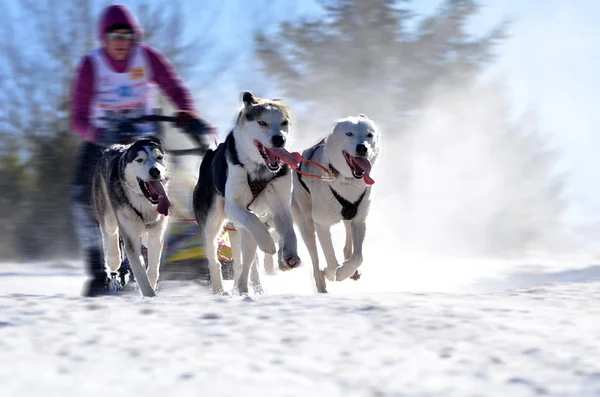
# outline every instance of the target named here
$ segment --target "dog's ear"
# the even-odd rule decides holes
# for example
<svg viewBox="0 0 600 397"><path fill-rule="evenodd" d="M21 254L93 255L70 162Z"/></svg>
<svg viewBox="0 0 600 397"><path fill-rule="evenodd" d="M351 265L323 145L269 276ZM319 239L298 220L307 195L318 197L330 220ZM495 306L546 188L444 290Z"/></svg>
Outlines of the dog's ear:
<svg viewBox="0 0 600 397"><path fill-rule="evenodd" d="M162 148L162 141L157 136L151 135L153 136L148 137L149 142L153 143L157 145Z"/></svg>
<svg viewBox="0 0 600 397"><path fill-rule="evenodd" d="M151 145L155 145L162 149L162 141L156 136L152 135L140 139L133 144L136 146L141 147Z"/></svg>
<svg viewBox="0 0 600 397"><path fill-rule="evenodd" d="M125 152L125 161L128 163L132 163L135 159L137 156L139 150L138 146L134 144L127 148Z"/></svg>
<svg viewBox="0 0 600 397"><path fill-rule="evenodd" d="M246 117L245 116L246 112L244 107L242 110L240 110L237 116L236 120L236 124L241 125L239 126L244 126L245 121Z"/></svg>
<svg viewBox="0 0 600 397"><path fill-rule="evenodd" d="M242 94L242 100L245 106L248 107L253 104L255 104L257 103L256 99L253 94L249 91L244 91Z"/></svg>

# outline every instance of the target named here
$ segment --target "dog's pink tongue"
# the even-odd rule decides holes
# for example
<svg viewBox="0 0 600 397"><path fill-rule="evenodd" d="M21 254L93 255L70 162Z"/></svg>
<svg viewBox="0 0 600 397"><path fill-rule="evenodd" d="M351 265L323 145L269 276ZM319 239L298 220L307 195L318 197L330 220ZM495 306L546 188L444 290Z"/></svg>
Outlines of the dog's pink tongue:
<svg viewBox="0 0 600 397"><path fill-rule="evenodd" d="M151 193L160 197L157 207L157 212L166 216L168 216L168 211L171 204L167 194L164 189L163 184L159 181L152 181L148 183Z"/></svg>
<svg viewBox="0 0 600 397"><path fill-rule="evenodd" d="M297 169L302 159L302 155L298 152L294 152L290 153L286 149L282 148L269 148L268 151L273 155L294 169Z"/></svg>
<svg viewBox="0 0 600 397"><path fill-rule="evenodd" d="M370 176L370 172L372 165L368 159L364 157L353 157L353 160L357 167L361 169L364 173L363 179L366 184L371 185L375 183L375 182Z"/></svg>

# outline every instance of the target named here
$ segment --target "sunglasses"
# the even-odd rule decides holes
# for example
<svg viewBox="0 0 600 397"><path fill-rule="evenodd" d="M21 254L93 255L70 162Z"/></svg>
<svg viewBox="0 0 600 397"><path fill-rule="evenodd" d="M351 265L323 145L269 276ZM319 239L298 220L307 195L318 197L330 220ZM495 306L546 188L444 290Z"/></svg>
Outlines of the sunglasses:
<svg viewBox="0 0 600 397"><path fill-rule="evenodd" d="M111 32L107 34L108 39L116 41L119 40L125 41L129 41L133 40L134 36L134 33L125 33Z"/></svg>

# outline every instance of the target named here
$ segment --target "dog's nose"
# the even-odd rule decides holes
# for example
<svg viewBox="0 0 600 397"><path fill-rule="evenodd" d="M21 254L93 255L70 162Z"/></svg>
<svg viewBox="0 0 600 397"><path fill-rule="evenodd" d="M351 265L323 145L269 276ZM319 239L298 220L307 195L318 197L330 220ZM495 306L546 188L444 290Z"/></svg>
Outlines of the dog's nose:
<svg viewBox="0 0 600 397"><path fill-rule="evenodd" d="M274 135L273 137L272 135L271 141L274 147L279 148L283 147L284 146L286 141L284 136L282 135Z"/></svg>
<svg viewBox="0 0 600 397"><path fill-rule="evenodd" d="M368 150L368 149L365 145L361 143L356 146L356 151L357 155L361 156L365 156L367 154Z"/></svg>
<svg viewBox="0 0 600 397"><path fill-rule="evenodd" d="M155 167L154 167L149 170L149 174L152 178L156 179L160 178L160 171Z"/></svg>

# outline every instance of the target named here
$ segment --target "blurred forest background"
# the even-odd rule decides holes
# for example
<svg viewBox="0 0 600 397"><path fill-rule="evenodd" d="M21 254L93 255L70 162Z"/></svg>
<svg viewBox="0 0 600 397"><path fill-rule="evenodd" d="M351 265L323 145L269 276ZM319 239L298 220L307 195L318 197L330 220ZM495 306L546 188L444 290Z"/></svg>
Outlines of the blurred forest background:
<svg viewBox="0 0 600 397"><path fill-rule="evenodd" d="M554 171L557 154L546 145L533 111L515 116L503 80L482 78L496 60L498 47L511 38L511 21L503 21L479 36L469 32L468 25L478 18L481 4L475 0L445 0L429 15L417 15L412 1L372 0L315 0L310 16L297 11L302 0L255 0L243 2L207 2L193 26L187 25L181 1L128 2L145 29L145 41L166 54L195 94L200 112L225 134L230 127L242 90L248 89L260 96L278 97L290 102L294 114L296 137L291 147L298 151L325 136L337 118L364 113L377 122L383 134L383 154L375 175L379 203L373 209L382 221L372 230L392 230L400 246L451 254L507 256L538 250L560 250L571 244L561 218L566 205L563 195L564 179ZM75 154L80 140L69 128L70 87L79 59L97 45L97 15L108 2L88 0L29 0L13 3L1 17L0 31L7 40L0 41L0 192L0 259L5 260L26 260L55 257L70 258L78 255L68 198ZM245 22L244 30L231 28L229 46L222 47L215 40L221 13L238 13Z"/></svg>

